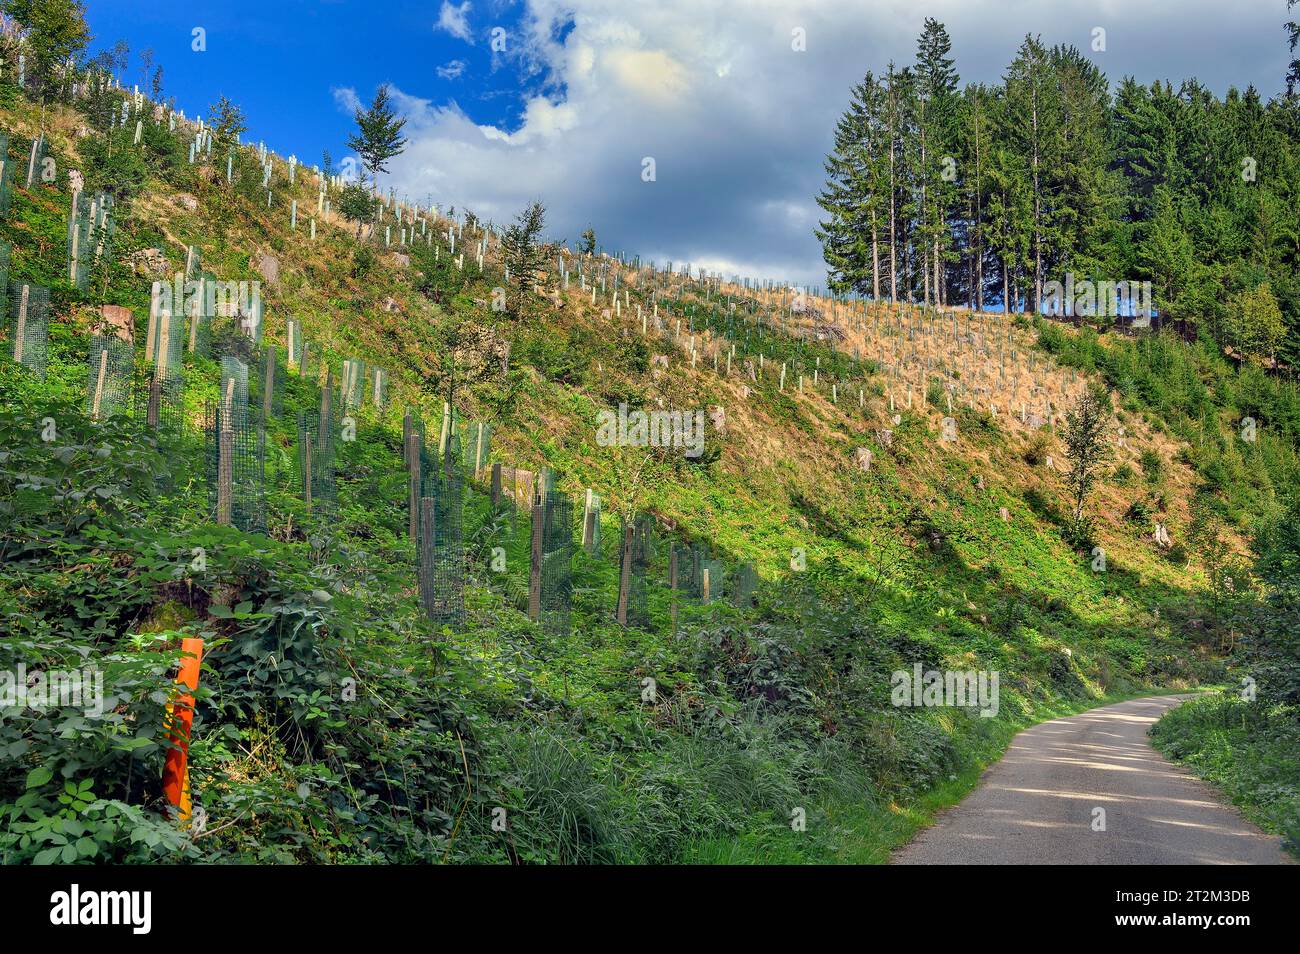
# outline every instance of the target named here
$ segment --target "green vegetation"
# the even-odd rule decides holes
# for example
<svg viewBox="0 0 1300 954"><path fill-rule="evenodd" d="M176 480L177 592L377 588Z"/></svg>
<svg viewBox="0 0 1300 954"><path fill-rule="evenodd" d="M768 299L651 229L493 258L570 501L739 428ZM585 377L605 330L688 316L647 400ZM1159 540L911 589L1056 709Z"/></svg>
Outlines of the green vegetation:
<svg viewBox="0 0 1300 954"><path fill-rule="evenodd" d="M1252 820L1265 830L1284 835L1287 850L1300 856L1300 761L1296 754L1300 747L1300 720L1294 707L1272 707L1244 701L1233 692L1190 701L1162 718L1151 732L1156 747L1168 757L1182 762L1202 777L1216 784Z"/></svg>
<svg viewBox="0 0 1300 954"><path fill-rule="evenodd" d="M1118 515L1147 500L1098 480L1096 533L1110 564L1098 573L1067 538L1066 486L1040 469L1054 444L964 407L953 410L963 440L945 451L934 405L888 413L877 369L822 341L798 338L763 322L758 298L569 254L570 267L622 278L623 315L562 287L537 241L544 209L534 203L501 242L472 216L435 216L405 262L350 226L373 217L375 196L355 185L368 210L331 191L346 220L321 217L314 242L302 226L318 185L273 163L270 209L256 151L235 147L231 175L186 155L193 131L141 113L143 136L107 122L122 96L100 82L85 100L49 104L46 113L5 78L0 79L0 120L16 158L44 131L61 176L14 192L0 235L13 251L8 279L51 288L50 355L44 378L0 358L0 671L94 668L104 677L105 711L92 717L73 704L6 712L0 729L0 862L471 862L880 861L936 808L960 796L1020 726L1132 693L1224 682L1239 655L1270 699L1294 690L1290 630L1243 564L1245 535L1258 532L1274 578L1296 571L1284 497L1296 465L1295 392L1258 364L1235 370L1220 353L1163 337L1132 344L1042 325L1042 349L1118 390L1132 441L1175 446L1154 487L1193 545L1176 561ZM130 307L140 342L149 308L148 251L178 271L191 245L222 280L256 279L255 261L274 256L278 277L265 283L267 343L282 343L293 319L319 362L359 359L390 374L389 401L356 409L356 440L338 443L337 504L307 506L294 482L298 415L320 407L320 379L290 371L278 380L283 407L266 420L266 532L215 525L200 419L219 391L219 361L185 353L184 435L151 430L138 414L86 414L90 338L103 304ZM466 472L464 625L433 625L421 607L409 534L400 418L408 407L435 433L448 395L459 420L491 422L494 460L526 469L554 468L569 495L593 487L606 498L601 552L574 556L571 628L541 626L527 618L529 520ZM754 602L684 599L673 629L663 549L650 560L644 625L616 624L618 514L651 514L661 534L707 545L727 572L748 561L762 578ZM595 445L596 412L618 404L727 410L700 459ZM190 756L191 784L203 826L169 821L161 790L166 716L182 637L206 640ZM85 293L65 282L69 167L119 194L114 245ZM927 668L999 671L999 714L891 705L890 674L918 663ZM632 324L635 307L687 315L704 356L695 368L680 339ZM863 405L776 383L778 366L864 390ZM508 264L518 305L502 323L491 306ZM932 29L932 103L944 99L941 43ZM1258 442L1239 448L1237 410L1263 422ZM455 227L458 253L486 241L490 254L454 265L445 234ZM728 377L710 362L734 343L739 367ZM857 446L878 449L869 471L850 466ZM1251 619L1252 648L1221 652ZM1200 510L1185 511L1178 492L1196 482ZM759 353L767 371L742 378L739 364ZM229 323L213 337L253 352ZM289 229L289 199L298 199L298 230Z"/></svg>
<svg viewBox="0 0 1300 954"><path fill-rule="evenodd" d="M1175 327L1186 337L1208 336L1263 364L1300 361L1300 257L1290 224L1299 218L1300 97L1289 94L1264 103L1257 90L1230 88L1221 99L1195 79L1144 86L1127 76L1112 90L1096 56L1028 34L997 85L960 84L944 25L927 18L912 65L867 72L850 96L826 164L827 183L818 200L827 216L818 229L833 290L892 300L1037 312L1048 283L1150 282L1156 323ZM1066 314L1079 323L1129 324L1131 309L1103 307L1084 296Z"/></svg>

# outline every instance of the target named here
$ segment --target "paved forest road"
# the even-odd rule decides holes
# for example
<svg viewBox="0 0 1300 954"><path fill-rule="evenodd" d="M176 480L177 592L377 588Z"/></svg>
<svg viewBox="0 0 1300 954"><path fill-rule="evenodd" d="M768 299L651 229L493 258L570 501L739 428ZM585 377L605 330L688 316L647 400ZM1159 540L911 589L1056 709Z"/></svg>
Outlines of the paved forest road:
<svg viewBox="0 0 1300 954"><path fill-rule="evenodd" d="M1150 745L1146 732L1163 712L1189 696L1163 696L1127 701L1034 726L1018 734L1002 759L986 771L979 785L963 802L942 814L936 823L892 856L895 864L1289 864L1277 838L1266 835L1221 801L1204 784L1166 760ZM1105 808L1106 831L1092 830L1094 808Z"/></svg>

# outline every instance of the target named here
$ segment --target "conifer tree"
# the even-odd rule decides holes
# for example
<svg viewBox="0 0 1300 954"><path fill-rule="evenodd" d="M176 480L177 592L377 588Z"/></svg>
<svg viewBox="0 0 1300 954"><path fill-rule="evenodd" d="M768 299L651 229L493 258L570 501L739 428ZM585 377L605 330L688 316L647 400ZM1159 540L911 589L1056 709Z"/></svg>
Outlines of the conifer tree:
<svg viewBox="0 0 1300 954"><path fill-rule="evenodd" d="M358 154L365 169L371 174L372 186L377 186L377 174L387 171L387 162L404 151L407 139L400 134L407 120L398 117L390 99L388 86L384 84L379 87L370 107L366 110L356 109L354 116L358 131L347 139L347 145Z"/></svg>

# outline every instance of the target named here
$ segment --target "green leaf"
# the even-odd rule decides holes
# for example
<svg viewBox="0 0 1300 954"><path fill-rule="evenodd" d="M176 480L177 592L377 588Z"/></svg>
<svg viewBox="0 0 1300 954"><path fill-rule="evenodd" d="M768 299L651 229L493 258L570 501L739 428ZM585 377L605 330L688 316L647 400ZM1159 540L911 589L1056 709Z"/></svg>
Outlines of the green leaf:
<svg viewBox="0 0 1300 954"><path fill-rule="evenodd" d="M27 789L37 788L43 786L51 780L53 776L53 771L44 766L40 766L30 772L27 777L26 786Z"/></svg>

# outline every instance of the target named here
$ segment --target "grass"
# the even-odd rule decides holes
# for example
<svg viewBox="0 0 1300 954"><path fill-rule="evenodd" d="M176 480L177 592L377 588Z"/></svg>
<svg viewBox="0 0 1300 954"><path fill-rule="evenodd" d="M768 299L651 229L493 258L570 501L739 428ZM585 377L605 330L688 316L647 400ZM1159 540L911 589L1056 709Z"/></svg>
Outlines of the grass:
<svg viewBox="0 0 1300 954"><path fill-rule="evenodd" d="M1085 701L1063 701L1040 707L1030 719L994 722L991 732L961 750L962 767L915 797L889 802L832 800L821 801L806 813L809 820L804 832L797 832L787 825L769 825L734 838L708 839L690 844L679 859L682 863L707 865L730 864L770 865L777 864L887 864L893 851L908 843L920 830L934 823L940 812L959 803L976 788L986 769L1000 759L1017 734L1033 725L1131 699L1168 694L1164 691L1146 691L1138 693L1120 693Z"/></svg>
<svg viewBox="0 0 1300 954"><path fill-rule="evenodd" d="M1268 706L1243 700L1237 693L1223 691L1194 700L1167 713L1152 730L1152 740L1158 750L1213 784L1252 821L1266 831L1283 836L1285 849L1300 859L1300 713L1286 706Z"/></svg>
<svg viewBox="0 0 1300 954"><path fill-rule="evenodd" d="M1059 534L1057 477L1044 466L1058 444L1054 431L955 404L961 439L951 447L939 441L941 389L892 421L880 362L899 332L882 312L857 330L867 360L770 331L731 318L718 291L658 289L660 314L692 313L703 356L693 369L683 336L641 335L632 315L653 310L648 274L618 270L634 293L618 323L577 289L507 329L516 344L507 381L469 382L456 398L461 419L492 421L492 460L523 468L555 467L570 494L592 487L606 499L603 558L574 560L573 633L551 634L520 613L527 575L527 519L506 530L479 486L467 494L468 625L439 631L419 614L407 526L399 418L408 406L438 433L442 387L423 376L437 365L446 326L479 321L500 263L440 273L434 302L415 289L414 272L382 255L360 276L350 228L319 221L316 243L288 230L286 196L309 209L316 199L306 172L291 191L277 164L276 208L266 210L257 176L232 189L186 165L152 160L137 198L119 207L119 253L158 246L175 268L191 243L220 279L250 278L254 250L278 255L279 285L266 284L267 341L283 346L285 320L299 320L317 362L357 358L392 372L388 405L359 411L357 441L340 446L334 516L307 511L294 489L295 413L318 407L317 381L292 371L279 377L285 412L270 423L271 537L211 529L203 480L182 481L170 496L138 489L138 519L180 553L212 536L212 576L187 581L190 615L169 622L166 555L119 535L120 522L98 515L83 540L51 527L35 566L0 571L0 601L29 622L37 648L98 658L147 630L206 629L233 644L204 669L222 707L202 705L191 756L201 798L215 817L250 817L199 843L211 858L293 860L881 862L939 810L961 798L1022 727L1158 686L1190 686L1222 676L1209 632L1195 636L1181 620L1202 615L1203 568L1174 564L1120 516L1137 491L1108 485L1096 499L1110 570L1100 575ZM666 536L704 544L729 568L751 560L765 583L752 610L683 599L678 635L669 633L665 553L649 569L647 632L613 624L619 507L653 515ZM58 288L46 381L0 373L0 389L25 411L0 420L24 454L11 479L51 466L28 421L58 396L79 405L86 389L86 334L73 313L92 298ZM639 453L593 446L595 412L623 400L642 406L726 408L726 433L711 431L704 461L652 460L638 485ZM888 673L921 660L931 667L1000 670L1004 709L997 720L891 708ZM17 192L0 234L15 250L10 279L58 284L66 190L57 184ZM314 637L296 671L263 652L282 632L258 617L238 623L205 615L211 594L281 613ZM1139 448L1157 444L1177 534L1192 470L1136 418L1125 463L1135 485ZM117 263L107 272L107 300L132 306L143 338L149 282ZM102 576L81 575L94 620L73 625L54 573L96 560ZM129 764L106 738L96 781L133 795L132 779L158 770ZM49 138L62 168L80 164L77 115L55 111ZM217 392L218 363L185 356L189 413ZM1058 403L1083 379L1028 355L1023 341L1014 350L1047 380ZM344 706L330 674L361 668L364 693ZM31 127L32 106L17 99L0 116L9 129ZM942 352L948 332L921 327L920 345ZM484 555L502 545L508 572L489 573ZM98 438L104 429L78 418L59 427ZM858 446L875 449L869 474L851 465ZM657 680L660 701L647 706L639 695L645 678ZM730 376L725 373L726 331L738 347ZM52 746L45 762L85 761ZM789 829L793 809L805 809L807 831ZM744 368L761 352L766 369L751 379ZM617 265L588 258L586 278ZM489 825L498 810L510 817L506 833ZM332 592L328 608L303 596Z"/></svg>

